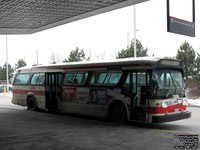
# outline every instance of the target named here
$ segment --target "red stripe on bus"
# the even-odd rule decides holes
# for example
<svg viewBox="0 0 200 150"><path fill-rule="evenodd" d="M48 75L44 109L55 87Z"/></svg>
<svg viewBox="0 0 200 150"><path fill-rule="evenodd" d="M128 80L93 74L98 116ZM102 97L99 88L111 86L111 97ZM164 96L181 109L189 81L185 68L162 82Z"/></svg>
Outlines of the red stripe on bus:
<svg viewBox="0 0 200 150"><path fill-rule="evenodd" d="M25 90L13 89L13 93L16 94L28 94L26 93L31 92L35 94L36 95L41 96L45 96L45 91L37 90Z"/></svg>
<svg viewBox="0 0 200 150"><path fill-rule="evenodd" d="M178 110L179 111L186 110L186 106L185 106L181 104L177 104L179 105L168 106L167 108L157 107L149 107L149 113L152 114L159 114L168 113L166 112L171 113L176 112Z"/></svg>
<svg viewBox="0 0 200 150"><path fill-rule="evenodd" d="M25 90L13 89L12 93L13 91L13 94L26 94L28 90Z"/></svg>

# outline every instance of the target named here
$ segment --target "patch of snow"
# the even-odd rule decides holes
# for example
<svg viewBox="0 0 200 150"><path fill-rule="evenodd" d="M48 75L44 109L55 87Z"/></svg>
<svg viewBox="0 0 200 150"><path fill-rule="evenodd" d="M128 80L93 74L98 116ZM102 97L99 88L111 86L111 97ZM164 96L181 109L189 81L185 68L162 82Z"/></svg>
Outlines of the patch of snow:
<svg viewBox="0 0 200 150"><path fill-rule="evenodd" d="M200 107L200 99L188 99L188 107Z"/></svg>

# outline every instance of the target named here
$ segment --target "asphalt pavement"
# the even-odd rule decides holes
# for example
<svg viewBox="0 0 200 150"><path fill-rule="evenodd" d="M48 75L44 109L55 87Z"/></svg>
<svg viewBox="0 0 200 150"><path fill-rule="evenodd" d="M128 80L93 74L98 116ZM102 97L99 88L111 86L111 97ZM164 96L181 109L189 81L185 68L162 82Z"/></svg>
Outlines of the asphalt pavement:
<svg viewBox="0 0 200 150"><path fill-rule="evenodd" d="M168 123L158 124L153 124L149 125L131 122L124 124L116 125L105 121L79 116L66 115L53 113L27 111L25 107L14 105L10 103L11 97L0 96L0 150L30 150L34 149L41 150L59 150L63 149L72 150L143 150L166 150L181 149L185 145L185 149L194 148L199 149L198 145L200 136L200 108L194 108L196 107L189 108L192 112L192 118Z"/></svg>

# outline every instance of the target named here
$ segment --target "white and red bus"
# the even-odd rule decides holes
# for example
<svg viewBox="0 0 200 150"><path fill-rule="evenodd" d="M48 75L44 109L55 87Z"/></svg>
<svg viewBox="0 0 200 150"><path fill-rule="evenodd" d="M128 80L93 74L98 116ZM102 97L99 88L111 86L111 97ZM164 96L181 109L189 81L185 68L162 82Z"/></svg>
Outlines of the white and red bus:
<svg viewBox="0 0 200 150"><path fill-rule="evenodd" d="M25 67L17 70L13 85L13 96L12 103L24 106L27 106L28 110L43 109L43 110L54 111L92 116L104 118L108 118L112 122L123 122L129 120L151 123L159 123L179 120L189 118L191 117L191 112L186 110L187 102L185 95L183 69L183 63L178 60L162 59L143 57L142 58L120 59L114 61L94 62L82 62L34 66L30 68Z"/></svg>

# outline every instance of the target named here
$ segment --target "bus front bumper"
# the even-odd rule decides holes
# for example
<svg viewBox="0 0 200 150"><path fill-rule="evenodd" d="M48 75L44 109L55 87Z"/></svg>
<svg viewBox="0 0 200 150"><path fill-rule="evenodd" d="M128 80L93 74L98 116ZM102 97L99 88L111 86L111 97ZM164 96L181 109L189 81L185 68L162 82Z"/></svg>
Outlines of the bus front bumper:
<svg viewBox="0 0 200 150"><path fill-rule="evenodd" d="M173 114L162 116L152 116L152 123L162 123L166 122L175 121L183 119L190 118L191 116L191 112L190 111L186 111L186 112L179 113L177 114Z"/></svg>

